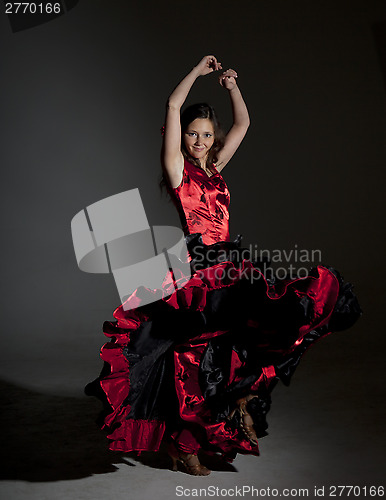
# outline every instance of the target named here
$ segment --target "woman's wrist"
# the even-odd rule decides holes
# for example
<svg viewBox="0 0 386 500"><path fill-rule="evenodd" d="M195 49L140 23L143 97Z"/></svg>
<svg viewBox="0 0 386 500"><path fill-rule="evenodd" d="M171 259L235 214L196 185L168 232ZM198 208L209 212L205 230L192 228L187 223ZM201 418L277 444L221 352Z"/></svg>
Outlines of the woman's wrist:
<svg viewBox="0 0 386 500"><path fill-rule="evenodd" d="M194 66L191 71L190 74L191 74L197 78L200 76L202 76L200 70L198 66Z"/></svg>
<svg viewBox="0 0 386 500"><path fill-rule="evenodd" d="M227 89L230 94L235 93L236 93L240 92L240 90L238 86L237 85L236 83L235 86L233 88L229 89Z"/></svg>

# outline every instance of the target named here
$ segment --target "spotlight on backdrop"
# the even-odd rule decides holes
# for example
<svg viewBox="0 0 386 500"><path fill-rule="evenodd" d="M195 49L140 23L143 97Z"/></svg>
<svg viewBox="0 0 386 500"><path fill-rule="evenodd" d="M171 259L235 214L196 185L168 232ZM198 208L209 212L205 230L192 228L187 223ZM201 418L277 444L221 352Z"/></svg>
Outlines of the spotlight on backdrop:
<svg viewBox="0 0 386 500"><path fill-rule="evenodd" d="M32 28L55 19L63 15L78 4L80 0L60 0L56 1L40 0L32 2L16 2L3 0L5 8L4 10L10 22L12 32L17 32Z"/></svg>

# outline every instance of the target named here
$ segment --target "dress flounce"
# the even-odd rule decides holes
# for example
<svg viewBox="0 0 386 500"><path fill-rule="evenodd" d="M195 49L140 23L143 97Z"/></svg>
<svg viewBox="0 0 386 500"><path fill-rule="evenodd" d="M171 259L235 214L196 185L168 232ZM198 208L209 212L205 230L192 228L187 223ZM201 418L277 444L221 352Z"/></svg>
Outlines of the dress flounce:
<svg viewBox="0 0 386 500"><path fill-rule="evenodd" d="M327 266L316 266L305 278L276 280L267 260L251 262L245 249L240 249L241 237L232 242L221 242L210 245L203 244L200 234L186 236L191 261L192 277L169 273L165 278L161 292L140 287L112 313L116 321L106 321L102 329L111 340L101 348L101 357L105 363L100 377L86 387L86 393L97 396L104 402L103 427L109 429L110 449L124 451L157 451L163 438L182 422L196 425L204 431L201 446L209 450L218 451L231 460L237 452L259 454L258 447L251 444L241 432L237 416L230 418L237 399L249 393L256 395L248 404L247 408L252 417L258 438L266 435L267 424L266 417L271 404L271 392L279 379L287 386L303 354L314 342L334 331L350 327L360 316L361 310L350 283L345 283L337 271ZM180 279L184 287L175 289L175 283ZM149 294L155 301L149 304Z"/></svg>

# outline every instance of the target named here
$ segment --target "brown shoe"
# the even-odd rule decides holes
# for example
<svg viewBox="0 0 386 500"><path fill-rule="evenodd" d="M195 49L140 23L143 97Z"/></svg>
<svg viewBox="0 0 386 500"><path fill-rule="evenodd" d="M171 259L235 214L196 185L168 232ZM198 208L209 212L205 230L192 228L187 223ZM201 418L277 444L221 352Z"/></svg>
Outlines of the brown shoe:
<svg viewBox="0 0 386 500"><path fill-rule="evenodd" d="M240 426L244 434L249 441L255 446L258 444L257 436L253 426L254 424L253 420L251 416L247 411L246 406L249 401L255 397L257 398L259 396L249 395L236 401L237 406L231 413L228 417L228 420L231 420L235 413L238 412L240 416Z"/></svg>
<svg viewBox="0 0 386 500"><path fill-rule="evenodd" d="M177 449L173 443L170 443L168 449L168 453L172 460L173 464L172 471L178 471L177 462L180 462L184 467L186 472L191 475L198 476L207 476L212 472L200 463L197 455L193 454L182 453Z"/></svg>

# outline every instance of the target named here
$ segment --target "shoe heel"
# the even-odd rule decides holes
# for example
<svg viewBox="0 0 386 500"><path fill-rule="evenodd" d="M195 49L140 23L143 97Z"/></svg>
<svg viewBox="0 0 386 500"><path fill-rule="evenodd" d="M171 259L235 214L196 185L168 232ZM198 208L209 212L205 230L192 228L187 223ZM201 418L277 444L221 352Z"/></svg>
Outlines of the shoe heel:
<svg viewBox="0 0 386 500"><path fill-rule="evenodd" d="M170 443L168 447L168 453L172 461L172 470L176 472L178 471L177 462L178 458L178 454L177 451L172 443Z"/></svg>
<svg viewBox="0 0 386 500"><path fill-rule="evenodd" d="M177 458L173 456L171 456L172 462L172 471L176 472L178 471L177 462Z"/></svg>

